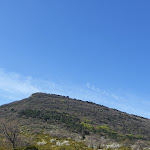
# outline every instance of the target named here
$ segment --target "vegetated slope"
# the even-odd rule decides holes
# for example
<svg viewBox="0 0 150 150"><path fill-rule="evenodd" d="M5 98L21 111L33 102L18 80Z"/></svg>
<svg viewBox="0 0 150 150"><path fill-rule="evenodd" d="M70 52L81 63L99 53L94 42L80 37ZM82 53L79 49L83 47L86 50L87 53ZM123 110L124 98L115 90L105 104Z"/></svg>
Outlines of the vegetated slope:
<svg viewBox="0 0 150 150"><path fill-rule="evenodd" d="M145 118L133 115L130 115L126 113L100 105L89 102L78 100L63 96L52 94L38 93L34 93L30 97L23 100L14 102L6 105L0 106L0 118L11 119L19 119L21 123L26 124L30 125L30 123L25 121L32 118L34 119L32 121L40 120L49 124L58 125L69 130L71 132L79 133L83 135L98 134L106 137L123 140L127 138L129 139L137 139L150 140L150 120Z"/></svg>

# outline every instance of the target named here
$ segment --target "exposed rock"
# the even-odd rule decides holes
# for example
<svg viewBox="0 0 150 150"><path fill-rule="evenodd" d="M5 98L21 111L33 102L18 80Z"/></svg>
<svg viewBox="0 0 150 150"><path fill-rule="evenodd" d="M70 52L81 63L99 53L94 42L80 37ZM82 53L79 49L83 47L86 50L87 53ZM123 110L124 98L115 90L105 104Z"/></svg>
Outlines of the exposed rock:
<svg viewBox="0 0 150 150"><path fill-rule="evenodd" d="M57 141L56 144L58 146L66 145L70 145L69 142L69 141L64 140L63 142Z"/></svg>
<svg viewBox="0 0 150 150"><path fill-rule="evenodd" d="M51 143L55 143L56 141L56 139L51 139L50 141Z"/></svg>
<svg viewBox="0 0 150 150"><path fill-rule="evenodd" d="M106 148L112 148L113 149L121 147L122 145L117 143L113 143L109 145L106 145Z"/></svg>
<svg viewBox="0 0 150 150"><path fill-rule="evenodd" d="M65 141L67 140L63 141L63 144L66 145L70 145L69 142L70 141Z"/></svg>
<svg viewBox="0 0 150 150"><path fill-rule="evenodd" d="M38 145L45 145L47 142L44 141L44 139L42 139L42 142L37 142Z"/></svg>

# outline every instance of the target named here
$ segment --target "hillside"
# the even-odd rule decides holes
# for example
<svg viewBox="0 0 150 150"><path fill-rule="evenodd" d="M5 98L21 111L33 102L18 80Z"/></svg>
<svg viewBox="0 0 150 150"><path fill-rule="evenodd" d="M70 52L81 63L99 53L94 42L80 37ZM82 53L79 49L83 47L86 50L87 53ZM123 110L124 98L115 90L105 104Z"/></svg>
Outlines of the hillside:
<svg viewBox="0 0 150 150"><path fill-rule="evenodd" d="M39 93L35 93L28 98L8 104L0 106L0 119L4 119L8 122L15 120L18 122L22 130L27 128L28 133L36 134L40 133L44 133L53 137L58 137L62 139L71 139L74 141L83 141L85 145L90 146L94 148L104 146L113 142L117 143L121 143L121 145L125 145L129 146L134 145L139 141L147 146L148 141L150 141L150 120L145 118L133 115L128 114L123 112L90 102L87 102L70 98L68 97L52 94Z"/></svg>

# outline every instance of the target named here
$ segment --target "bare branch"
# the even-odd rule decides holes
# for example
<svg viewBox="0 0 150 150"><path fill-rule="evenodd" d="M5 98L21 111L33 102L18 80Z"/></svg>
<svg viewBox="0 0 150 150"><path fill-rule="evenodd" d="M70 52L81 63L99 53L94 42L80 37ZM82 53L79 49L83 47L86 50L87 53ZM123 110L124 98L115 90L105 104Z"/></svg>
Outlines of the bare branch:
<svg viewBox="0 0 150 150"><path fill-rule="evenodd" d="M17 147L16 146L16 142L20 131L18 126L17 122L14 122L6 123L6 121L2 121L1 125L1 129L3 133L7 140L11 143L13 148Z"/></svg>

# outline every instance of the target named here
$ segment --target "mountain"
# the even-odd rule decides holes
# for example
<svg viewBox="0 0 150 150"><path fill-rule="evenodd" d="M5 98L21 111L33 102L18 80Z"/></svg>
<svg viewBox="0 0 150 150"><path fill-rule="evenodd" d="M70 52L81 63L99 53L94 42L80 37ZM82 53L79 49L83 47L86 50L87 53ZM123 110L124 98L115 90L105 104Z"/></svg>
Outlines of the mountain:
<svg viewBox="0 0 150 150"><path fill-rule="evenodd" d="M113 109L87 101L83 101L75 99L69 98L69 96L64 96L52 94L40 93L34 93L28 98L8 104L0 106L0 120L5 119L6 122L16 121L20 127L22 134L30 135L36 142L32 142L37 145L38 141L33 135L37 137L40 135L42 136L46 134L50 139L55 141L57 137L62 140L67 139L71 140L73 144L73 142L82 142L84 146L80 149L88 149L88 147L105 149L108 148L116 149L128 147L128 149L136 149L149 148L150 134L150 120L145 118L134 115L132 115ZM56 144L58 141L54 143L61 148L61 144ZM40 139L41 141L44 140L46 141L46 139ZM68 145L64 144L66 147Z"/></svg>

